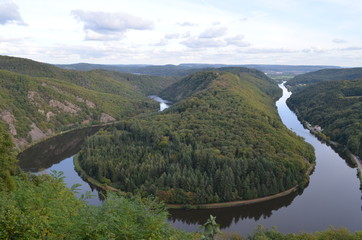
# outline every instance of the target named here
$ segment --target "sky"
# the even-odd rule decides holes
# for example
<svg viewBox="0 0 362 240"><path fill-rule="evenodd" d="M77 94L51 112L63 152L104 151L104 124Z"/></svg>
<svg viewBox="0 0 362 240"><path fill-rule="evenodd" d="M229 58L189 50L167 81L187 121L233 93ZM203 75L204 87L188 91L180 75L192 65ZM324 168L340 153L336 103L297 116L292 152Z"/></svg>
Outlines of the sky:
<svg viewBox="0 0 362 240"><path fill-rule="evenodd" d="M362 0L356 0L192 0L38 0L0 0L0 55L16 56L54 64L66 64L82 62L104 64L169 64L192 63L228 64L271 64L294 65L332 65L346 67L362 67Z"/></svg>

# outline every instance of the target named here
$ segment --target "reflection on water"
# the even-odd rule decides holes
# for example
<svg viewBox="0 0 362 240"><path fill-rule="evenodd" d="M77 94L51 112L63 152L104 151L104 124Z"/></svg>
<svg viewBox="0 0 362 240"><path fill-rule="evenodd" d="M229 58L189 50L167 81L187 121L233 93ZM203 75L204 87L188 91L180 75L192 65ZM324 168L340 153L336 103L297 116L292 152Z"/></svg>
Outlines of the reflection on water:
<svg viewBox="0 0 362 240"><path fill-rule="evenodd" d="M175 223L177 220L183 224L189 224L200 225L206 222L210 215L216 216L217 222L220 226L221 229L228 228L232 223L236 223L244 219L251 219L256 220L268 218L272 215L272 212L280 208L285 207L291 204L296 196L302 194L302 192L294 192L278 199L274 199L263 203L258 203L254 204L234 207L211 209L187 210L178 210L180 209L169 210L170 214L169 221Z"/></svg>
<svg viewBox="0 0 362 240"><path fill-rule="evenodd" d="M227 231L249 234L260 224L269 228L276 226L281 232L319 231L327 229L331 225L337 227L346 226L350 231L361 230L362 214L362 205L360 185L355 169L348 165L340 156L324 143L320 142L301 125L294 113L289 110L285 103L290 94L282 85L284 95L277 103L278 112L284 124L298 135L302 137L315 148L316 156L316 168L311 176L309 185L301 192L295 192L287 196L252 205L216 209L194 210L170 210L169 222L177 228L189 231L196 231L200 224L205 223L211 213L223 229ZM82 183L82 190L80 194L86 191L93 191L93 195L97 195L97 190L82 180L74 170L72 156L78 152L85 138L99 130L99 127L73 131L38 144L18 155L20 167L27 171L37 172L42 169L63 171L66 176L65 180L69 187L76 183ZM100 204L99 197L87 201L92 204Z"/></svg>
<svg viewBox="0 0 362 240"><path fill-rule="evenodd" d="M157 96L153 95L152 96L148 96L152 99L160 103L160 111L162 111L170 107L171 102L167 100L165 100Z"/></svg>
<svg viewBox="0 0 362 240"><path fill-rule="evenodd" d="M96 133L101 127L97 126L98 127L90 127L72 131L63 134L52 138L48 140L35 145L27 149L18 155L19 165L23 171L37 172L41 170L50 168L54 164L61 162L61 161L74 155L80 151L81 147L87 136L90 136Z"/></svg>
<svg viewBox="0 0 362 240"><path fill-rule="evenodd" d="M260 225L270 228L274 226L284 233L306 231L308 232L324 230L331 226L339 227L344 226L352 231L361 230L362 215L361 208L362 202L359 187L359 182L356 176L356 170L352 168L335 152L330 147L325 144L320 142L304 128L298 120L294 113L290 111L285 102L287 98L291 95L284 86L280 86L283 90L283 96L277 103L278 112L285 126L303 138L315 148L316 156L316 167L310 178L310 182L303 192L293 193L284 197L253 205L217 209L203 210L170 210L171 215L168 221L174 226L189 231L196 231L199 225L205 223L210 214L216 216L216 220L225 231L238 232L244 234L249 234Z"/></svg>

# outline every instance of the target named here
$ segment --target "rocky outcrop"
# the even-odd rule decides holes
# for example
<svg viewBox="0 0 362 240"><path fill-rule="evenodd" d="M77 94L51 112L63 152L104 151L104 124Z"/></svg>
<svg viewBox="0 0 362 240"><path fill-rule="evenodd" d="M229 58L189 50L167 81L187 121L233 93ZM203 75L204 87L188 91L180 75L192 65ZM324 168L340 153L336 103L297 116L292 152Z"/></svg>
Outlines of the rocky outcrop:
<svg viewBox="0 0 362 240"><path fill-rule="evenodd" d="M48 122L52 119L50 118L54 116L57 115L52 112L50 111L46 113L46 117Z"/></svg>
<svg viewBox="0 0 362 240"><path fill-rule="evenodd" d="M76 96L77 101L79 102L86 103L86 105L90 108L95 108L96 106L94 103L88 100L84 100L84 99L78 96Z"/></svg>
<svg viewBox="0 0 362 240"><path fill-rule="evenodd" d="M105 123L117 120L115 118L105 113L102 113L100 118L100 122Z"/></svg>
<svg viewBox="0 0 362 240"><path fill-rule="evenodd" d="M15 123L16 119L15 118L12 114L12 113L6 110L0 113L0 115L3 121L7 123L9 127L9 130L12 136L18 135L17 134L17 132L15 127Z"/></svg>
<svg viewBox="0 0 362 240"><path fill-rule="evenodd" d="M31 137L32 141L37 141L47 136L42 131L42 130L37 127L35 123L32 123L31 126L32 130L27 134Z"/></svg>
<svg viewBox="0 0 362 240"><path fill-rule="evenodd" d="M74 104L68 101L65 101L65 104L59 101L53 99L49 101L49 105L52 107L60 108L63 112L70 113L76 115L80 110L81 112L81 108Z"/></svg>

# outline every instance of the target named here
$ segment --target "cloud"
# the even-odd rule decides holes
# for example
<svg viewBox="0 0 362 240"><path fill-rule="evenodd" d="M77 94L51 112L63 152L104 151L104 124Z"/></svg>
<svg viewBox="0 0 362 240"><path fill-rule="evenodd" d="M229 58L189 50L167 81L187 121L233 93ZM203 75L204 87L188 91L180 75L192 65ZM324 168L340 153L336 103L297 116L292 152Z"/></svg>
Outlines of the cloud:
<svg viewBox="0 0 362 240"><path fill-rule="evenodd" d="M346 43L347 41L343 39L339 39L337 38L332 40L334 41L332 42L340 44L341 43Z"/></svg>
<svg viewBox="0 0 362 240"><path fill-rule="evenodd" d="M181 44L182 44L190 48L200 48L217 47L221 47L225 46L225 42L219 40L204 38L191 38L181 42Z"/></svg>
<svg viewBox="0 0 362 240"><path fill-rule="evenodd" d="M165 39L160 40L159 42L152 44L149 45L151 46L166 46L168 43L169 42Z"/></svg>
<svg viewBox="0 0 362 240"><path fill-rule="evenodd" d="M312 47L304 49L303 48L302 52L307 53L324 53L328 51L325 49L323 49L319 47Z"/></svg>
<svg viewBox="0 0 362 240"><path fill-rule="evenodd" d="M2 1L0 0L0 24L3 25L10 23L13 23L19 25L26 25L26 24L23 20L18 10L18 6L14 3L11 1L4 0Z"/></svg>
<svg viewBox="0 0 362 240"><path fill-rule="evenodd" d="M74 10L70 13L81 22L84 24L84 30L86 34L86 40L101 40L105 41L110 40L116 40L122 37L124 33L130 30L148 30L153 28L153 23L150 21L144 20L138 17L124 13L119 12L117 13L111 13L96 11L90 11Z"/></svg>
<svg viewBox="0 0 362 240"><path fill-rule="evenodd" d="M176 39L180 38L180 34L176 33L172 33L174 34L167 34L165 35L165 39Z"/></svg>
<svg viewBox="0 0 362 240"><path fill-rule="evenodd" d="M198 25L190 22L187 21L180 23L177 24L184 27L189 27L196 26Z"/></svg>
<svg viewBox="0 0 362 240"><path fill-rule="evenodd" d="M202 38L213 38L220 37L225 35L227 31L227 28L225 27L212 27L214 28L209 28L205 30L205 31L201 33L199 37Z"/></svg>
<svg viewBox="0 0 362 240"><path fill-rule="evenodd" d="M225 40L228 45L234 45L240 47L247 47L251 45L250 43L244 41L244 36L240 34L236 36L235 37L227 38Z"/></svg>

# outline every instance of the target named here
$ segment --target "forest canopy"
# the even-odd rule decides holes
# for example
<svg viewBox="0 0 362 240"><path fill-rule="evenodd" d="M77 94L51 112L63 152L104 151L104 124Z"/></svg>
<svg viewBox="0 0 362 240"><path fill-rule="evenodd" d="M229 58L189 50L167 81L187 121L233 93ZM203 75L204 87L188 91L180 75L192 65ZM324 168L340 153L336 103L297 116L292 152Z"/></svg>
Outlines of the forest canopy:
<svg viewBox="0 0 362 240"><path fill-rule="evenodd" d="M313 125L318 125L323 129L323 133L328 136L331 140L348 147L350 151L362 159L362 79L355 80L328 81L309 86L299 92L294 93L287 102L288 106L298 113L302 119Z"/></svg>
<svg viewBox="0 0 362 240"><path fill-rule="evenodd" d="M192 204L249 199L270 195L284 191L297 185L304 185L307 181L306 173L314 159L314 153L312 148L283 125L276 111L275 100L280 93L277 86L269 80L263 79L242 70L238 72L234 68L234 73L217 71L200 72L187 77L165 90L162 96L177 94L172 100L179 101L163 112L144 115L121 122L112 129L100 132L88 140L78 156L78 160L82 168L91 176L104 183L109 183L123 191L145 195L153 194L168 203Z"/></svg>

